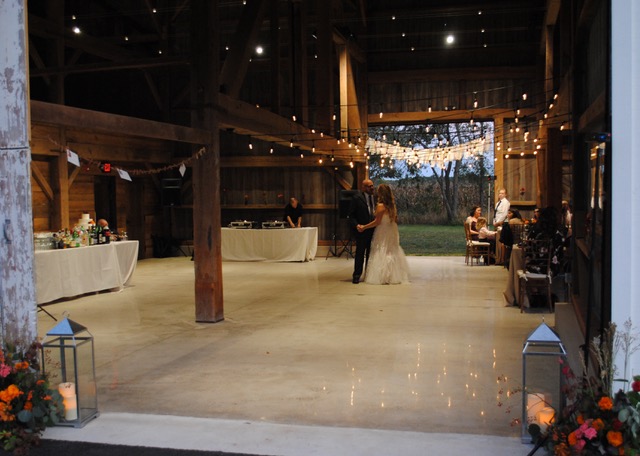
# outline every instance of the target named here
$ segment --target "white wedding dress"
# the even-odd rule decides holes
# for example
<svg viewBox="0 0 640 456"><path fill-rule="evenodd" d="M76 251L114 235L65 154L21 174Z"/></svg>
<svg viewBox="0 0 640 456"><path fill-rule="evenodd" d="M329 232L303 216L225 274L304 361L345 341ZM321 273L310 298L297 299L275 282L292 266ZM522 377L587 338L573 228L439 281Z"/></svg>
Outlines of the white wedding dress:
<svg viewBox="0 0 640 456"><path fill-rule="evenodd" d="M366 267L365 278L365 283L370 284L390 284L409 283L409 272L408 263L404 252L399 243L399 235L397 223L391 222L389 216L385 213L382 218L381 223L376 227L373 235L369 257Z"/></svg>

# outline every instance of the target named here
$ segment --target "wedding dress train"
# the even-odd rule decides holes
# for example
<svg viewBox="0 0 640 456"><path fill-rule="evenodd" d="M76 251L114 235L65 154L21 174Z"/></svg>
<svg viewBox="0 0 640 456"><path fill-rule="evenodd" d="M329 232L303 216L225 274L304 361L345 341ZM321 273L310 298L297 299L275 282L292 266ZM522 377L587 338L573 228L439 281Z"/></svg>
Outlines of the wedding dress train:
<svg viewBox="0 0 640 456"><path fill-rule="evenodd" d="M399 235L397 223L391 221L388 214L384 214L380 223L376 228L373 235L370 252L365 273L365 283L372 284L396 284L409 282L409 272L408 263L404 252L399 243Z"/></svg>

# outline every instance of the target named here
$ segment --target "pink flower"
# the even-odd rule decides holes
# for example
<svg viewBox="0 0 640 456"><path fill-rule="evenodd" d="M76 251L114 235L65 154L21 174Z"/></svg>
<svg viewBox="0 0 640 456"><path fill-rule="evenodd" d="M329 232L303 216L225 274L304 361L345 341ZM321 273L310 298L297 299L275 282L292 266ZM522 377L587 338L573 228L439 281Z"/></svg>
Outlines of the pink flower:
<svg viewBox="0 0 640 456"><path fill-rule="evenodd" d="M5 364L4 363L0 365L0 377L5 378L11 373L11 368Z"/></svg>
<svg viewBox="0 0 640 456"><path fill-rule="evenodd" d="M631 386L633 391L636 392L640 392L640 380L637 380L633 382Z"/></svg>
<svg viewBox="0 0 640 456"><path fill-rule="evenodd" d="M597 431L592 427L590 427L583 431L583 436L589 440L590 440L596 437L597 437Z"/></svg>

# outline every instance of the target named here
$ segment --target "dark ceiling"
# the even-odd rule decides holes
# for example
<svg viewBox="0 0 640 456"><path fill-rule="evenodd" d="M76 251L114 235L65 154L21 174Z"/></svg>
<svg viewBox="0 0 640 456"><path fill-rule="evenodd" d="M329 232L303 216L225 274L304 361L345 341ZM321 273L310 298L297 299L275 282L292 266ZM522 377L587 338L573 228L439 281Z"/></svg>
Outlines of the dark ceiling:
<svg viewBox="0 0 640 456"><path fill-rule="evenodd" d="M31 98L102 111L180 123L180 111L188 111L189 66L191 14L189 0L29 0ZM364 67L369 73L466 68L488 69L533 66L540 60L546 0L495 1L431 0L328 0L319 1L271 0L255 43L264 45L265 53L251 62L256 68L268 64L276 53L281 61L293 39L292 29L300 25L306 38L307 57L311 62L316 56L316 32L323 18L329 17L334 30L362 50L365 60ZM232 42L246 3L241 0L222 0L217 2L220 20L221 49L216 52L223 60ZM294 7L306 9L306 24L294 24L290 13ZM273 20L277 20L280 48L275 52L269 48L273 35ZM445 40L450 33L455 41L448 45ZM75 26L80 28L80 34L72 32Z"/></svg>

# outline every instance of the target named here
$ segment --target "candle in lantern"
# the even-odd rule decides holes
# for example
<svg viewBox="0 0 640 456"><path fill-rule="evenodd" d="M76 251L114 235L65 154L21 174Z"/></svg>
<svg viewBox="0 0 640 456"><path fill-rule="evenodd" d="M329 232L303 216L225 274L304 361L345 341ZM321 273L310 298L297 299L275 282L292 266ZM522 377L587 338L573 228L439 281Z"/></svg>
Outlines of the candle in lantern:
<svg viewBox="0 0 640 456"><path fill-rule="evenodd" d="M65 410L65 420L70 421L76 420L78 418L77 407L77 398L75 388L75 384L71 382L66 382L58 384L58 390L63 398L63 403Z"/></svg>
<svg viewBox="0 0 640 456"><path fill-rule="evenodd" d="M543 407L536 415L536 419L539 425L542 432L546 431L547 427L552 423L555 415L555 410L551 407Z"/></svg>
<svg viewBox="0 0 640 456"><path fill-rule="evenodd" d="M545 395L541 393L535 394L527 394L527 415L529 422L537 421L537 416L538 412L544 408L546 404L546 400Z"/></svg>

